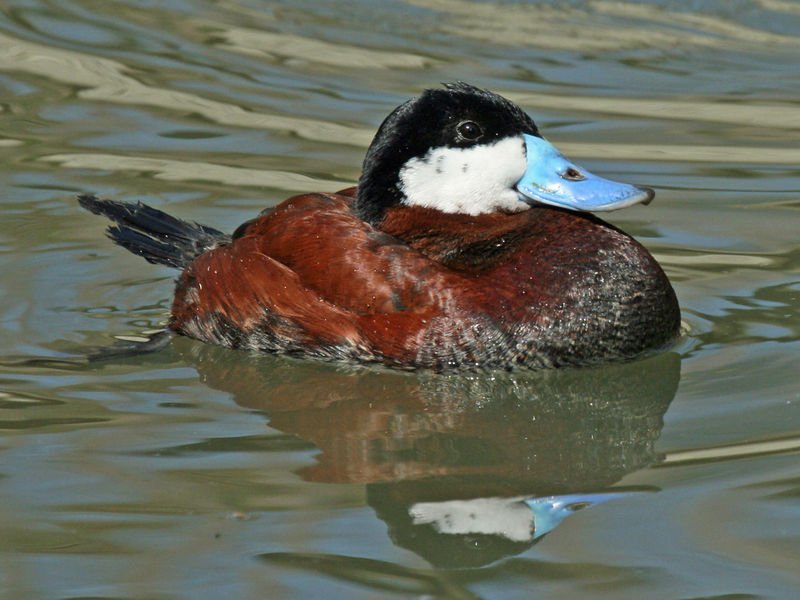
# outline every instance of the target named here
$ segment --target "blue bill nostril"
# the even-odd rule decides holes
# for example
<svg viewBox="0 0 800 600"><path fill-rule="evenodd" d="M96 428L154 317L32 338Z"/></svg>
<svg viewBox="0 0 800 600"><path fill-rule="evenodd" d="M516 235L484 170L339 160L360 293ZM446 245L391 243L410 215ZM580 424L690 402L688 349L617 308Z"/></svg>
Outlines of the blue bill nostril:
<svg viewBox="0 0 800 600"><path fill-rule="evenodd" d="M579 171L572 167L568 167L561 175L562 178L571 181L581 181L587 178Z"/></svg>

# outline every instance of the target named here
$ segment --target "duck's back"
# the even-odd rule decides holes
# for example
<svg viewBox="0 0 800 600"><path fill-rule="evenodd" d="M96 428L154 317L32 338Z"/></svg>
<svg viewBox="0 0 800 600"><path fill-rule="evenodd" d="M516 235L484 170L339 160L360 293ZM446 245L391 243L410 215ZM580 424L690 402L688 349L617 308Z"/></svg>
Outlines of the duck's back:
<svg viewBox="0 0 800 600"><path fill-rule="evenodd" d="M674 293L659 266L638 242L599 220L554 209L535 209L511 215L446 215L426 209L393 209L378 230L351 213L352 189L338 194L310 194L289 199L269 213L240 228L230 243L202 254L180 275L170 328L186 335L227 346L324 358L384 363L394 366L439 368L466 367L551 366L627 358L666 343L677 333L679 315Z"/></svg>
<svg viewBox="0 0 800 600"><path fill-rule="evenodd" d="M453 293L462 277L422 256L398 239L373 228L351 214L349 196L338 194L309 194L289 199L272 211L240 228L230 243L200 255L180 276L172 309L171 328L191 337L232 347L325 358L417 366L410 337L425 327L427 319L452 311Z"/></svg>

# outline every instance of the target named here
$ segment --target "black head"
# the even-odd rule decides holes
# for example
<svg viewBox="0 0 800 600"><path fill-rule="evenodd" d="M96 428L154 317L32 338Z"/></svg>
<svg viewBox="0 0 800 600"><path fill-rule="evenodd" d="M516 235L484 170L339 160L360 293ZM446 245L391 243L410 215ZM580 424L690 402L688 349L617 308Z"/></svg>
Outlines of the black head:
<svg viewBox="0 0 800 600"><path fill-rule="evenodd" d="M432 149L444 148L463 149L481 145L490 145L506 138L517 137L524 133L538 137L539 133L535 123L519 106L496 94L461 82L445 85L444 89L427 89L417 98L410 100L396 108L382 123L366 154L354 209L360 218L375 225L381 221L386 209L403 202L404 194L399 179L401 169L413 159L426 157ZM524 149L520 148L520 154L524 157Z"/></svg>

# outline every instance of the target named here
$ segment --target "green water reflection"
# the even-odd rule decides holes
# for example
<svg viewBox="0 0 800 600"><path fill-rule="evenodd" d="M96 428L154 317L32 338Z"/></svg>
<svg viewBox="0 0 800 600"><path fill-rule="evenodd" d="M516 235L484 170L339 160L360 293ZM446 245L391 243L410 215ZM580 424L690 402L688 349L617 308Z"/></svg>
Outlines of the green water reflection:
<svg viewBox="0 0 800 600"><path fill-rule="evenodd" d="M680 372L679 358L670 352L645 361L599 369L495 375L412 376L366 371L348 373L295 363L267 369L259 356L247 361L216 348L193 345L190 359L207 385L228 392L240 406L265 411L271 427L312 442L320 451L313 466L298 471L304 479L318 482L367 484L367 502L388 525L393 541L420 554L433 563L464 567L490 562L507 554L516 554L533 543L536 532L532 514L515 523L522 531L504 531L508 524L492 522L492 512L461 534L447 534L435 525L413 523L411 507L420 503L528 496L545 496L602 490L620 480L624 475L657 461L654 446L662 427L662 418L676 390Z"/></svg>

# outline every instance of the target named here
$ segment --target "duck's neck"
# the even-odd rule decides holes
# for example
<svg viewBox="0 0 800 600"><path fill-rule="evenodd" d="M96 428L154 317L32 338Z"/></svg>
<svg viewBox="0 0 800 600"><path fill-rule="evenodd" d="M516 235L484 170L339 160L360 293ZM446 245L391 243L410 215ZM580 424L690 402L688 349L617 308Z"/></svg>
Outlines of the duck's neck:
<svg viewBox="0 0 800 600"><path fill-rule="evenodd" d="M470 271L486 269L496 264L512 252L523 237L532 217L531 211L516 213L496 213L474 216L462 214L444 213L434 209L419 207L395 206L386 210L383 220L379 223L379 229L406 242L410 246L432 259L453 269Z"/></svg>

